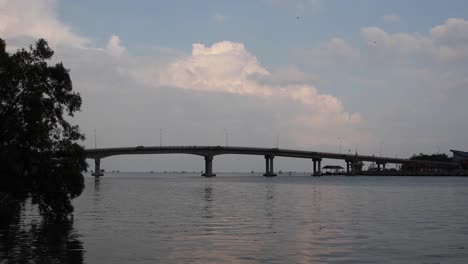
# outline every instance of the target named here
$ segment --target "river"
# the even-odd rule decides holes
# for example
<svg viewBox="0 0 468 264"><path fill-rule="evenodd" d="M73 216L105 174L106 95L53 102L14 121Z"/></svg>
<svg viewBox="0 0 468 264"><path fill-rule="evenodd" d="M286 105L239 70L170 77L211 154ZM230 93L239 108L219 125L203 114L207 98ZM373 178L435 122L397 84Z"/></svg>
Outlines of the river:
<svg viewBox="0 0 468 264"><path fill-rule="evenodd" d="M21 262L44 263L306 263L468 263L468 178L456 177L344 177L339 176L315 177L300 175L282 175L268 179L258 174L220 174L213 178L204 178L198 174L182 173L115 173L106 175L98 181L86 174L86 187L82 195L73 202L75 209L73 221L66 224L42 223L35 209L27 205L21 213L21 219L0 230L0 264Z"/></svg>

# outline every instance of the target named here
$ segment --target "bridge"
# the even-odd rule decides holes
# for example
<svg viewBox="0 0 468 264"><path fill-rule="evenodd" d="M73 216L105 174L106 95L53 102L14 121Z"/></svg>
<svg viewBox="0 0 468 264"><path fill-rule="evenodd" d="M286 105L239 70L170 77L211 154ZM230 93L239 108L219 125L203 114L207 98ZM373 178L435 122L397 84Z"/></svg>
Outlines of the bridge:
<svg viewBox="0 0 468 264"><path fill-rule="evenodd" d="M312 175L317 176L321 175L321 163L322 159L329 159L344 160L346 163L346 173L350 175L354 174L357 162L376 162L378 170L385 169L387 164L419 163L429 165L443 165L458 166L457 162L442 162L418 160L413 160L397 158L357 155L323 152L296 150L273 148L264 148L220 146L150 146L146 147L142 146L136 146L138 147L85 149L86 157L95 161L95 165L94 176L103 176L100 167L100 161L104 158L117 155L131 155L154 154L184 154L197 155L205 158L205 169L201 176L212 177L216 176L213 172L212 168L214 156L226 154L251 155L259 155L265 157L265 171L264 176L269 177L276 176L274 169L274 157L284 157L310 159L313 163L313 170Z"/></svg>

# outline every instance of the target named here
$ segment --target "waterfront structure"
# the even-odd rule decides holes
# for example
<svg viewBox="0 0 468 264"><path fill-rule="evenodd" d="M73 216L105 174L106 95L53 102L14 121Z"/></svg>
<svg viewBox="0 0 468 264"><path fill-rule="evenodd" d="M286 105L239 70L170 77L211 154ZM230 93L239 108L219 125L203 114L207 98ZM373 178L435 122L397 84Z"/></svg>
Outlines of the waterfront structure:
<svg viewBox="0 0 468 264"><path fill-rule="evenodd" d="M327 173L334 174L339 174L343 172L344 168L340 166L334 165L327 165L322 168L326 175Z"/></svg>
<svg viewBox="0 0 468 264"><path fill-rule="evenodd" d="M329 159L344 160L346 163L346 174L351 175L356 174L356 165L363 162L374 162L378 165L378 170L386 168L386 164L391 163L396 164L415 163L441 165L458 166L458 163L454 162L425 161L386 157L379 157L353 154L347 154L311 151L282 149L276 148L264 148L221 146L150 146L152 147L136 146L138 147L116 148L111 148L89 149L85 150L86 157L95 161L95 172L101 172L94 175L97 177L103 175L100 165L101 159L112 156L119 155L163 154L186 154L202 156L205 160L205 170L201 175L207 177L212 177L216 176L212 169L214 156L226 154L253 155L260 155L265 157L265 171L264 176L269 177L276 176L273 163L275 157L303 158L312 160L313 164L313 176L321 175L321 163L322 159Z"/></svg>
<svg viewBox="0 0 468 264"><path fill-rule="evenodd" d="M468 152L461 151L457 150L450 150L453 154L453 161L458 163L462 168L468 168Z"/></svg>

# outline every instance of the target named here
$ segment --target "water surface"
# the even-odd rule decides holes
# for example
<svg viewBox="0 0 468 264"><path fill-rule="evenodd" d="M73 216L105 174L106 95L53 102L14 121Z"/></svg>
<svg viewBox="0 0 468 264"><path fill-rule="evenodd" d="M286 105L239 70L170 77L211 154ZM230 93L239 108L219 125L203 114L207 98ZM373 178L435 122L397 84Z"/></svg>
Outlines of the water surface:
<svg viewBox="0 0 468 264"><path fill-rule="evenodd" d="M331 263L468 263L468 178L404 177L319 177L282 175L274 178L266 178L258 174L220 174L214 178L204 178L196 174L161 174L119 173L108 174L97 181L87 175L85 192L74 201L75 211L73 224L67 229L62 228L63 240L55 250L45 249L41 251L57 260L72 260L76 263ZM26 230L29 222L23 219L17 226ZM27 240L28 232L18 232L17 238ZM25 219L34 219L34 215L26 212ZM6 250L4 245L0 252L4 259ZM44 226L43 233L55 228ZM4 242L6 231L2 230L0 234ZM47 246L52 240L45 239Z"/></svg>

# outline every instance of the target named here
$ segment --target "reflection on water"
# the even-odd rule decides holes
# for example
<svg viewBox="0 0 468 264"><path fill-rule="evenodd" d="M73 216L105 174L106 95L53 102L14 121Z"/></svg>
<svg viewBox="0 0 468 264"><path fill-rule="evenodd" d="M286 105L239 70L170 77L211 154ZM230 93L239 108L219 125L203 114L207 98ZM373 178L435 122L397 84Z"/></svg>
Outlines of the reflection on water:
<svg viewBox="0 0 468 264"><path fill-rule="evenodd" d="M273 224L274 218L275 197L275 185L273 182L269 182L265 184L265 196L264 211L264 215L266 219L266 221L271 229Z"/></svg>
<svg viewBox="0 0 468 264"><path fill-rule="evenodd" d="M206 218L213 218L212 206L213 198L213 188L212 184L208 183L204 188L204 200L205 204L203 212L203 217Z"/></svg>
<svg viewBox="0 0 468 264"><path fill-rule="evenodd" d="M83 263L84 257L83 243L80 241L79 237L73 229L73 223L71 220L53 221L42 220L30 207L26 206L21 209L6 212L2 212L0 224L0 263Z"/></svg>
<svg viewBox="0 0 468 264"><path fill-rule="evenodd" d="M464 263L468 257L468 178L374 177L285 177L266 178L249 174L220 176L216 178L204 178L194 174L122 174L109 175L98 180L87 176L85 193L74 201L75 222L55 223L40 221L35 211L27 207L6 218L0 216L0 263L152 263Z"/></svg>
<svg viewBox="0 0 468 264"><path fill-rule="evenodd" d="M95 177L94 180L94 189L95 193L99 193L100 189L100 177Z"/></svg>

